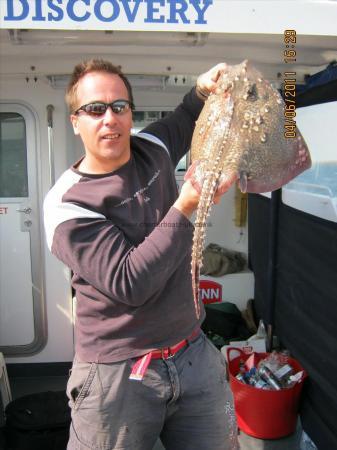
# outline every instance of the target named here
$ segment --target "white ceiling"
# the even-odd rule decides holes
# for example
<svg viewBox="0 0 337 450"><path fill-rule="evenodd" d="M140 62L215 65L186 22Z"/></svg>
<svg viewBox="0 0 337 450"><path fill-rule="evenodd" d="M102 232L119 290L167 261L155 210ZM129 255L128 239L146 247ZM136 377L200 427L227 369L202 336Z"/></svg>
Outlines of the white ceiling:
<svg viewBox="0 0 337 450"><path fill-rule="evenodd" d="M283 53L285 49L283 35L267 34L197 33L175 32L85 31L43 30L2 30L0 32L0 72L5 76L19 76L33 71L38 75L50 75L70 73L75 63L85 58L96 57L107 58L117 65L121 65L124 72L130 74L170 75L175 74L196 75L222 60L232 65L248 58L260 69L265 77L272 81L279 80L285 70L296 71L298 81L303 80L303 75L315 73L337 58L337 36L319 36L297 35L296 50L296 63L290 65L285 63Z"/></svg>

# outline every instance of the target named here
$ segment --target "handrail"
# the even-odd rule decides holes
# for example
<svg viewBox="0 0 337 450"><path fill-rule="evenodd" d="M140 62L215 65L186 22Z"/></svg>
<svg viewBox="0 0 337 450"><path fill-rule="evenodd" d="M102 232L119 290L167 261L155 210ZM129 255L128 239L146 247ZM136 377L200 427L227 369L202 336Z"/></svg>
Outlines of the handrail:
<svg viewBox="0 0 337 450"><path fill-rule="evenodd" d="M48 144L49 166L49 173L50 187L52 187L55 183L55 171L54 156L53 135L53 116L54 106L50 104L46 107L47 111L47 115L48 137Z"/></svg>

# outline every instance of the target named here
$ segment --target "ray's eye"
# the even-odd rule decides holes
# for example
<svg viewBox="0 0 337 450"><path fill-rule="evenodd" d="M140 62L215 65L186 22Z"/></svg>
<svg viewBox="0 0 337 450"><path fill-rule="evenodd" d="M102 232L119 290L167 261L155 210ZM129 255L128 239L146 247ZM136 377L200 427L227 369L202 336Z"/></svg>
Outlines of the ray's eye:
<svg viewBox="0 0 337 450"><path fill-rule="evenodd" d="M250 85L247 91L247 100L254 102L255 101L258 99L258 93L257 88L255 83L251 85Z"/></svg>

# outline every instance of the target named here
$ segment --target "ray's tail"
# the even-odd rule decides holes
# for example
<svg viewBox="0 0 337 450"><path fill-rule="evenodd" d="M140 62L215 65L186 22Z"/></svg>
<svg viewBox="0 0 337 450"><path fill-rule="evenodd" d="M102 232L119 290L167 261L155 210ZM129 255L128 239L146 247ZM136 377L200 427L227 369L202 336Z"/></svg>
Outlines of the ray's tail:
<svg viewBox="0 0 337 450"><path fill-rule="evenodd" d="M195 228L193 238L193 240L191 270L192 278L192 287L195 309L197 318L200 319L199 279L200 277L200 270L202 266L203 254L202 256L206 232L207 220L210 214L210 210L213 202L214 195L217 189L220 175L219 170L214 172L208 172L204 180L201 193L195 221Z"/></svg>

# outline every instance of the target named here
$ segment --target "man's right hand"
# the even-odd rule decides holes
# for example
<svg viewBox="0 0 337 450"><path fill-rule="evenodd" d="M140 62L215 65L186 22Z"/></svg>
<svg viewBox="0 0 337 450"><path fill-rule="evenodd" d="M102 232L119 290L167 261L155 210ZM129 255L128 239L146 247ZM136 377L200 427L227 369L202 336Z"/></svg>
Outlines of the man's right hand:
<svg viewBox="0 0 337 450"><path fill-rule="evenodd" d="M182 186L179 197L173 205L173 206L188 218L190 218L193 213L197 208L199 202L200 194L193 186L189 178Z"/></svg>
<svg viewBox="0 0 337 450"><path fill-rule="evenodd" d="M199 161L195 161L188 169L184 177L185 182L182 187L180 194L175 204L173 205L187 217L189 218L197 208L201 192L201 187L195 178L194 175L195 170L199 163ZM213 201L214 205L219 203L222 195L230 189L237 179L237 174L235 172L227 174L223 174L220 178L218 187L214 195Z"/></svg>

